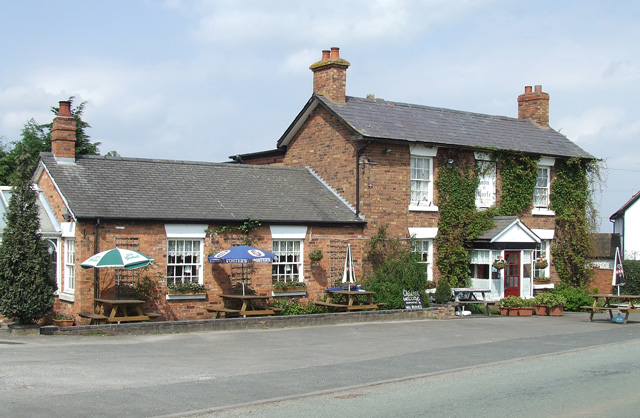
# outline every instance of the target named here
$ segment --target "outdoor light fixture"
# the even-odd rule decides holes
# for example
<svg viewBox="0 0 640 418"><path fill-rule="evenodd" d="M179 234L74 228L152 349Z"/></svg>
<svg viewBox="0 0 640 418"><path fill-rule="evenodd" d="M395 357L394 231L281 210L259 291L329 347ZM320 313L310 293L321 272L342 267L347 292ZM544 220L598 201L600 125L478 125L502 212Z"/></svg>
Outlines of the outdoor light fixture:
<svg viewBox="0 0 640 418"><path fill-rule="evenodd" d="M68 222L71 218L71 216L67 208L65 208L62 214L63 219Z"/></svg>
<svg viewBox="0 0 640 418"><path fill-rule="evenodd" d="M453 166L454 160L452 159L448 159L447 164L447 168L453 168Z"/></svg>
<svg viewBox="0 0 640 418"><path fill-rule="evenodd" d="M388 154L392 153L392 149L388 147L384 149L384 153L387 154Z"/></svg>

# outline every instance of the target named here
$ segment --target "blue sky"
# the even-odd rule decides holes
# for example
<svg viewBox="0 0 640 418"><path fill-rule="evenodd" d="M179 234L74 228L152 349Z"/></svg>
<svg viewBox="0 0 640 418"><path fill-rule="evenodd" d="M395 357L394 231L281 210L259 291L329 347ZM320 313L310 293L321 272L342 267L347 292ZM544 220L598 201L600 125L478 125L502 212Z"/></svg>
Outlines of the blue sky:
<svg viewBox="0 0 640 418"><path fill-rule="evenodd" d="M133 157L225 162L230 155L271 149L312 93L312 75L308 67L320 59L322 50L336 45L351 64L347 74L347 95L363 97L369 94L388 100L468 111L517 117L517 97L527 85L540 84L550 96L550 124L588 152L603 160L605 184L598 198L602 232L612 231L608 218L640 188L640 2L629 0L522 1L504 0L392 0L258 1L33 0L0 2L0 136L6 144L19 139L22 126L32 117L39 123L51 122L50 107L74 95L76 103L87 101L84 118L92 127L88 132L103 153L114 150L124 157Z"/></svg>

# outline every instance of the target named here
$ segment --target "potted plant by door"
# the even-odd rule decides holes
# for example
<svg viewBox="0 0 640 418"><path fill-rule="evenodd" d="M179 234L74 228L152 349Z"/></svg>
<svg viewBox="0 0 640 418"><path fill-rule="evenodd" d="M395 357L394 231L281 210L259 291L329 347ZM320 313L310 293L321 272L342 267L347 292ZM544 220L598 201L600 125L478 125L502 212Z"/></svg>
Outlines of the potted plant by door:
<svg viewBox="0 0 640 418"><path fill-rule="evenodd" d="M535 307L535 311L537 316L546 316L549 314L548 305L546 304L550 294L548 293L540 293L534 297L533 303Z"/></svg>
<svg viewBox="0 0 640 418"><path fill-rule="evenodd" d="M534 299L532 298L526 299L522 298L521 301L519 312L519 316L532 316L533 314L534 309L533 305L534 303Z"/></svg>
<svg viewBox="0 0 640 418"><path fill-rule="evenodd" d="M549 307L549 316L563 316L564 306L567 302L567 298L558 293L553 292L548 294L551 296L547 302L547 306Z"/></svg>
<svg viewBox="0 0 640 418"><path fill-rule="evenodd" d="M520 307L522 302L521 298L517 296L506 296L499 301L498 305L501 310L501 315L518 316Z"/></svg>
<svg viewBox="0 0 640 418"><path fill-rule="evenodd" d="M73 316L67 315L63 313L59 312L56 312L53 317L53 321L56 326L61 327L73 326L74 322L74 320Z"/></svg>

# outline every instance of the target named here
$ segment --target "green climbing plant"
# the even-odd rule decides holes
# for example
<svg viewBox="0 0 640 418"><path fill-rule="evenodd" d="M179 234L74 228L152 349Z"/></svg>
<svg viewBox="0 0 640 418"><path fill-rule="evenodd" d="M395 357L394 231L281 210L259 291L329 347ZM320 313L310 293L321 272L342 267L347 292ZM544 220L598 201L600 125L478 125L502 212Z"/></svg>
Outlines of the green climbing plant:
<svg viewBox="0 0 640 418"><path fill-rule="evenodd" d="M596 212L594 208L592 183L600 179L598 162L594 160L581 159L576 157L568 160L561 160L556 163L556 177L551 186L551 209L555 211L556 217L556 231L555 244L552 249L553 263L563 283L575 286L584 286L591 277L592 271L588 262L592 249L589 236L590 230L594 223Z"/></svg>
<svg viewBox="0 0 640 418"><path fill-rule="evenodd" d="M537 178L538 158L522 154L501 152L494 154L500 162L500 174L502 182L502 199L499 211L499 214L505 216L513 216L519 214L532 204L532 198Z"/></svg>

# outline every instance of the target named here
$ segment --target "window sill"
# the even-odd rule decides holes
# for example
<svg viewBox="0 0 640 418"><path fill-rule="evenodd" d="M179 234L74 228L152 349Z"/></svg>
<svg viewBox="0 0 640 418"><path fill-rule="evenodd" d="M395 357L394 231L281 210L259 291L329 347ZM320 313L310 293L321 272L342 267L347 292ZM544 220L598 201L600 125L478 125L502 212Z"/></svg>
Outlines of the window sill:
<svg viewBox="0 0 640 418"><path fill-rule="evenodd" d="M199 299L201 300L206 299L207 295L208 294L205 293L201 294L167 294L166 296L166 300L188 300Z"/></svg>
<svg viewBox="0 0 640 418"><path fill-rule="evenodd" d="M280 292L276 292L272 291L272 296L276 297L280 297L299 296L306 296L308 292L304 291L300 291Z"/></svg>
<svg viewBox="0 0 640 418"><path fill-rule="evenodd" d="M68 293L60 292L58 296L60 300L66 301L69 302L74 302L75 300L75 295L73 294Z"/></svg>
<svg viewBox="0 0 640 418"><path fill-rule="evenodd" d="M438 207L434 205L428 206L424 205L410 205L409 207L409 211L413 211L432 212L438 212Z"/></svg>
<svg viewBox="0 0 640 418"><path fill-rule="evenodd" d="M555 216L555 212L552 210L545 208L534 208L532 211L532 215L537 216Z"/></svg>

